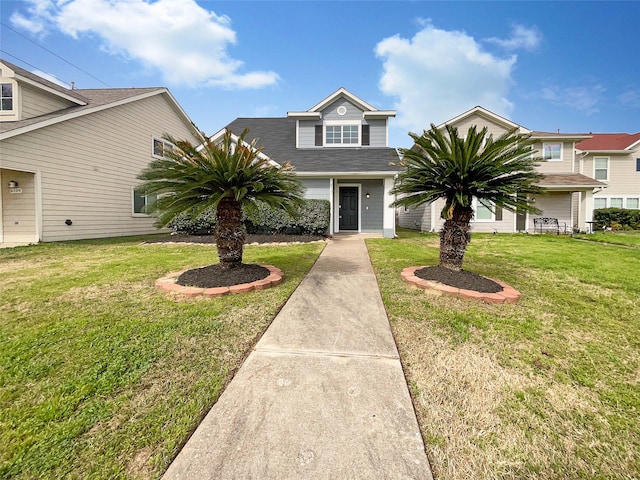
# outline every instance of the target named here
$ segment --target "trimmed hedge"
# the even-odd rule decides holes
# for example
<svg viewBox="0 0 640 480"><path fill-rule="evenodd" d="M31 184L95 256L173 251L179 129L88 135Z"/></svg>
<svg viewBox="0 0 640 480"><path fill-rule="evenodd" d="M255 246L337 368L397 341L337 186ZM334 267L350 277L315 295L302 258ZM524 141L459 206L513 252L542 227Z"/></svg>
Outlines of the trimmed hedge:
<svg viewBox="0 0 640 480"><path fill-rule="evenodd" d="M624 229L640 229L640 210L616 208L606 208L604 209L598 209L594 210L594 228L599 229L607 227L611 227L615 229L623 228Z"/></svg>
<svg viewBox="0 0 640 480"><path fill-rule="evenodd" d="M330 222L330 203L326 200L305 199L296 216L292 217L285 210L272 208L263 203L257 204L249 213L249 209L243 209L243 220L248 233L270 234L274 233L297 234L318 234L323 235L327 233ZM176 233L194 235L204 235L213 233L216 223L216 210L210 207L197 217L192 219L188 211L177 216L167 225Z"/></svg>

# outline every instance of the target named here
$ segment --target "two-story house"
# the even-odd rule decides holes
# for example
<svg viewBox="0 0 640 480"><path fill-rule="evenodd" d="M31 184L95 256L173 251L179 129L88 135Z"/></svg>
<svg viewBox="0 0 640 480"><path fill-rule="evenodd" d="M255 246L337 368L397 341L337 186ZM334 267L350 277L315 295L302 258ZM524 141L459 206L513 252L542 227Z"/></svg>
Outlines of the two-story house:
<svg viewBox="0 0 640 480"><path fill-rule="evenodd" d="M162 134L169 133L176 137L197 140L197 130L187 115L166 88L87 89L75 90L65 88L6 61L0 59L0 245L155 233L154 219L143 212L149 198L135 188L140 183L136 177L153 158L163 154Z"/></svg>
<svg viewBox="0 0 640 480"><path fill-rule="evenodd" d="M603 183L606 187L595 192L593 202L593 208L617 208L640 209L640 132L634 134L620 133L600 133L590 134L591 138L579 142L576 146L580 172L590 176Z"/></svg>
<svg viewBox="0 0 640 480"><path fill-rule="evenodd" d="M490 208L477 202L474 205L475 217L472 223L472 230L478 232L497 232L501 233L534 232L534 217L554 217L570 231L574 226L584 230L589 230L588 222L592 220L594 196L594 192L604 187L604 184L579 170L575 149L576 143L588 139L590 135L540 132L532 131L496 114L478 106L438 126L441 130L448 124L456 127L462 136L474 124L479 129L487 127L488 133L496 137L516 127L520 133L529 134L536 142L534 146L537 156L543 157L546 161L541 163L538 169L544 176L539 184L547 189L547 194L535 196L535 205L543 212L537 215ZM424 231L439 231L444 223L439 214L444 205L444 200L413 209L398 209L398 224L403 227L420 229Z"/></svg>
<svg viewBox="0 0 640 480"><path fill-rule="evenodd" d="M248 129L247 139L257 139L258 145L264 147L263 153L279 164L290 163L306 188L305 198L329 200L331 207L332 220L329 233L351 232L378 233L391 238L395 235L395 210L390 205L395 197L389 193L393 187L395 177L401 168L398 164L399 158L396 149L388 147L388 122L397 112L389 110L378 110L342 87L308 110L288 113L286 117L270 118L238 118L211 137L215 141L220 138L226 129L237 135Z"/></svg>

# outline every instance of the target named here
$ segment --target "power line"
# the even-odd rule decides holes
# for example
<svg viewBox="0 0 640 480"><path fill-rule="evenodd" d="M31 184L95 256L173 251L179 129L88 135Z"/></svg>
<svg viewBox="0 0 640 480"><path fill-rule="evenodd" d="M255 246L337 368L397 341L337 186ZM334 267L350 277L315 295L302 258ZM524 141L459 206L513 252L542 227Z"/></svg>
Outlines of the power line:
<svg viewBox="0 0 640 480"><path fill-rule="evenodd" d="M111 89L111 86L101 80L90 73L79 67L51 50L43 45L37 42L18 31L1 21L0 23L3 27L8 29L32 43L38 46L49 53L85 74L102 84ZM38 68L25 62L22 60L20 60L34 68ZM12 55L8 54L14 58L19 58Z"/></svg>

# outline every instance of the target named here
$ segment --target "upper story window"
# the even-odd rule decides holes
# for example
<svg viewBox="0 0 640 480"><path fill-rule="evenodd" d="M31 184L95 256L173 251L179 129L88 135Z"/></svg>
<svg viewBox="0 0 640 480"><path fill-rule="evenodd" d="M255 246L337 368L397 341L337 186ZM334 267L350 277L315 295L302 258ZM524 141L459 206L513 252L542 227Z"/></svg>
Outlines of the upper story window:
<svg viewBox="0 0 640 480"><path fill-rule="evenodd" d="M543 146L543 159L550 161L562 161L562 143L544 143Z"/></svg>
<svg viewBox="0 0 640 480"><path fill-rule="evenodd" d="M14 107L13 106L14 100L13 85L10 83L2 83L0 86L0 111L12 111Z"/></svg>
<svg viewBox="0 0 640 480"><path fill-rule="evenodd" d="M154 157L162 158L165 156L165 152L172 150L173 146L172 144L161 139L153 138L153 153L152 151Z"/></svg>
<svg viewBox="0 0 640 480"><path fill-rule="evenodd" d="M609 180L608 170L609 164L609 157L594 157L594 177L596 180L607 181Z"/></svg>
<svg viewBox="0 0 640 480"><path fill-rule="evenodd" d="M359 144L359 125L327 125L325 128L325 145L341 145L346 144L351 145L355 145Z"/></svg>

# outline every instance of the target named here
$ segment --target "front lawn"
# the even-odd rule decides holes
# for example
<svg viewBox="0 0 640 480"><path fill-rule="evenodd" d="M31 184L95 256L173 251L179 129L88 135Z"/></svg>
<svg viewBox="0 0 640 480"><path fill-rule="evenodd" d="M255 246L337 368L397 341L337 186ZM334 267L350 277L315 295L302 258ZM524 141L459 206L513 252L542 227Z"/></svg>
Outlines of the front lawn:
<svg viewBox="0 0 640 480"><path fill-rule="evenodd" d="M402 231L398 240L368 239L367 243L405 369L428 452L438 479L539 479L640 479L640 281L640 249L547 235L490 235L474 234L465 259L465 269L507 282L523 294L518 305L485 305L411 289L399 277L403 267L438 264L438 235ZM606 238L628 238L616 233Z"/></svg>
<svg viewBox="0 0 640 480"><path fill-rule="evenodd" d="M0 478L105 478L158 478L212 405L252 347L317 258L324 243L246 248L244 262L277 265L284 273L283 285L263 291L212 299L175 301L153 287L156 279L169 272L218 262L214 245L141 245L139 237L49 244L0 250Z"/></svg>
<svg viewBox="0 0 640 480"><path fill-rule="evenodd" d="M632 231L626 231L606 232L598 231L592 234L581 234L575 235L575 238L602 243L607 243L631 246L638 248L640 248L640 231L636 230Z"/></svg>

